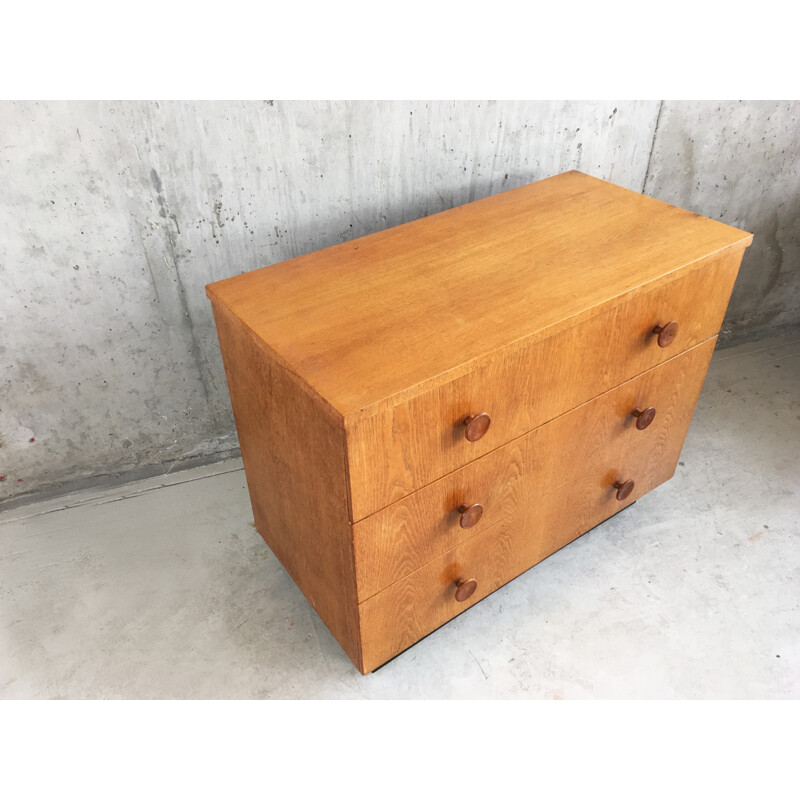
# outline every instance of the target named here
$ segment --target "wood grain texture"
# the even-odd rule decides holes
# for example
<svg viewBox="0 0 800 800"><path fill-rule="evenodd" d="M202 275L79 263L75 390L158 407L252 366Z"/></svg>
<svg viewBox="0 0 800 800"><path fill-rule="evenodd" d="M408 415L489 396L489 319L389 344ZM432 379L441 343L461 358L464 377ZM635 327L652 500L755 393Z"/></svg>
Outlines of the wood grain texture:
<svg viewBox="0 0 800 800"><path fill-rule="evenodd" d="M521 472L516 481L517 502L511 515L473 535L460 539L456 546L363 601L360 610L364 671L373 669L462 611L671 477L674 472L709 361L716 342L715 337L537 429L530 434L418 493L429 508L435 505L430 498L438 484L444 496L450 488L447 481L467 478L489 459L517 460L522 451ZM413 548L425 547L426 541L417 528L414 540L392 529L395 507L388 509L378 536L360 542L362 548L371 547L368 563L386 562L391 552L399 569L411 563ZM637 429L630 411L636 404L647 402L662 409L645 431ZM455 596L459 580L476 579L475 592L461 603ZM633 479L636 486L622 501L616 500L615 482ZM396 504L402 530L403 519L416 517L409 498ZM429 542L438 543L441 538L428 527ZM366 529L355 525L356 544ZM425 558L433 551L428 545Z"/></svg>
<svg viewBox="0 0 800 800"><path fill-rule="evenodd" d="M718 333L742 257L741 249L719 255L658 283L632 291L616 302L591 310L593 314L582 322L522 348L510 347L474 365L469 373L374 416L361 419L347 429L353 521L361 519L576 406ZM464 438L462 421L470 409L482 409L492 417L491 427L481 439L471 443ZM681 321L677 336L668 347L660 347L652 328L664 319Z"/></svg>
<svg viewBox="0 0 800 800"><path fill-rule="evenodd" d="M536 513L531 528L537 532L531 553L541 560L673 476L716 341L715 337L540 428L531 436L524 487L535 487L535 497L526 496L525 507L535 502ZM660 409L650 426L640 431L629 411L638 404L648 404ZM614 483L633 479L635 487L623 502L617 501Z"/></svg>
<svg viewBox="0 0 800 800"><path fill-rule="evenodd" d="M532 565L524 566L528 552L521 546L525 539L525 524L521 516L515 516L492 526L417 570L361 604L360 613L364 673L372 671L435 629L458 615ZM455 599L458 582L466 579L476 580L475 591L462 602Z"/></svg>
<svg viewBox="0 0 800 800"><path fill-rule="evenodd" d="M257 529L334 636L357 667L362 669L351 526L349 522L344 431L335 424L289 372L275 362L250 330L224 308L214 302L214 312L254 516Z"/></svg>
<svg viewBox="0 0 800 800"><path fill-rule="evenodd" d="M750 234L583 175L572 172L207 287L214 309L257 528L358 668L367 672L672 476Z"/></svg>
<svg viewBox="0 0 800 800"><path fill-rule="evenodd" d="M484 529L509 516L517 515L521 499L520 484L525 459L523 443L511 443L378 512L353 525L353 533L359 601L364 600ZM471 528L461 528L458 507L464 503L480 503L484 509L480 521Z"/></svg>
<svg viewBox="0 0 800 800"><path fill-rule="evenodd" d="M242 320L273 352L275 358L298 376L344 417L372 414L454 377L451 372L516 341L552 335L558 328L576 323L597 306L728 248L743 249L753 239L750 234L577 172L569 172L381 232L209 285L208 293ZM480 314L473 313L475 286L482 286ZM651 327L672 319L659 316Z"/></svg>

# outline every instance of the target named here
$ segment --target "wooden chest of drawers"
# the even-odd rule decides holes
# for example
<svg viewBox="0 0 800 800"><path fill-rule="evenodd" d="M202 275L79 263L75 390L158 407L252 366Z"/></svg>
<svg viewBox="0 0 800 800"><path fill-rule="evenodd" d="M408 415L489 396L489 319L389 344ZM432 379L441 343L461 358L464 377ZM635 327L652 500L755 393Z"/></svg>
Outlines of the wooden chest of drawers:
<svg viewBox="0 0 800 800"><path fill-rule="evenodd" d="M371 671L459 613L672 476L750 234L573 171L382 232L209 285L257 529L358 668Z"/></svg>

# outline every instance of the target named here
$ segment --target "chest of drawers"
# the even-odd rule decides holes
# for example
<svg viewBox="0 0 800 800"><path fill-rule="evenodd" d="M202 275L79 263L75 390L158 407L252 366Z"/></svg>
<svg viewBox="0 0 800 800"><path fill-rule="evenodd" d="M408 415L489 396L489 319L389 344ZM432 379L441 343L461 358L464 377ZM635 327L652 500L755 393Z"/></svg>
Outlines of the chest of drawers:
<svg viewBox="0 0 800 800"><path fill-rule="evenodd" d="M358 669L370 671L672 476L750 234L577 172L569 172L372 235L209 285L256 527Z"/></svg>

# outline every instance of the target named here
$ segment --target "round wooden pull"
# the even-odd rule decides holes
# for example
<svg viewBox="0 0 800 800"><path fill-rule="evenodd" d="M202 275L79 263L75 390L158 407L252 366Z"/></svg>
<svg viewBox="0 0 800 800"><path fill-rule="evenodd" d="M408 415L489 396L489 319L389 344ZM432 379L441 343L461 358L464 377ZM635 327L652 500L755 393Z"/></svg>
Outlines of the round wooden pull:
<svg viewBox="0 0 800 800"><path fill-rule="evenodd" d="M482 504L476 503L471 505L463 504L458 507L458 511L460 514L460 526L463 528L472 528L481 518L484 510Z"/></svg>
<svg viewBox="0 0 800 800"><path fill-rule="evenodd" d="M456 585L455 599L459 602L463 602L470 598L477 588L477 581L474 579L467 579L465 580L459 580Z"/></svg>
<svg viewBox="0 0 800 800"><path fill-rule="evenodd" d="M678 332L678 323L675 321L671 321L664 325L658 325L653 328L652 333L658 336L657 342L660 347L664 348L670 345L676 337Z"/></svg>
<svg viewBox="0 0 800 800"><path fill-rule="evenodd" d="M615 482L613 487L617 489L616 497L618 501L624 501L630 495L634 488L634 480L628 480L623 482L619 481Z"/></svg>
<svg viewBox="0 0 800 800"><path fill-rule="evenodd" d="M643 430L646 428L653 422L656 412L655 408L649 407L643 410L636 408L631 412L633 416L637 418L636 425L636 429Z"/></svg>
<svg viewBox="0 0 800 800"><path fill-rule="evenodd" d="M488 414L484 413L477 413L469 416L463 421L466 428L465 435L467 440L471 442L477 441L485 435L489 428L491 420Z"/></svg>

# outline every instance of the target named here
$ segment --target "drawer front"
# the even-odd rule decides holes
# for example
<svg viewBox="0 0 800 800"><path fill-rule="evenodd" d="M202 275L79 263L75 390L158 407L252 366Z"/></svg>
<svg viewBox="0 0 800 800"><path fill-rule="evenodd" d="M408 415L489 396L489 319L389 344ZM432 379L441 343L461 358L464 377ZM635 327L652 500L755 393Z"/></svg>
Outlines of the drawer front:
<svg viewBox="0 0 800 800"><path fill-rule="evenodd" d="M591 316L544 339L511 352L511 347L449 383L378 414L350 424L347 431L352 521L357 521L600 394L715 335L719 330L742 256L741 250L724 254L679 272L672 280L634 289L613 306L597 308ZM464 419L481 412L492 419L486 434L474 441L467 440ZM679 324L676 338L662 348L653 329L674 320Z"/></svg>
<svg viewBox="0 0 800 800"><path fill-rule="evenodd" d="M365 672L375 668L501 586L665 481L673 475L715 342L714 338L556 419L519 440L423 490L415 508L416 495L375 516L370 527L354 525L357 579L362 600L359 609ZM464 484L486 464L498 467L498 482L506 479L500 467L507 452L514 476L508 509L466 530L450 519L448 532L443 534L442 519L446 506L433 498L451 496L463 476ZM476 592L466 600L456 600L457 581L476 579ZM406 575L369 597L377 582L373 575L395 576L406 570ZM656 408L651 422L641 430L632 411ZM412 519L419 521L414 533L409 533ZM626 496L627 481L634 483ZM426 527L424 513L430 513Z"/></svg>

